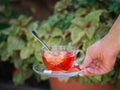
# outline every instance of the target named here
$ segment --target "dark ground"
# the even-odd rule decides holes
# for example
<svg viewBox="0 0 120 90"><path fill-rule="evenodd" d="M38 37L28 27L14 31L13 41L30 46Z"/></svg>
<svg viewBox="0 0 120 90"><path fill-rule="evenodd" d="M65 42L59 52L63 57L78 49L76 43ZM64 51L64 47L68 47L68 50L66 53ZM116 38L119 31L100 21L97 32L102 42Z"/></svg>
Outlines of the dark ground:
<svg viewBox="0 0 120 90"><path fill-rule="evenodd" d="M13 85L10 81L8 84L8 82L6 83L0 82L0 90L50 90L49 86L47 84L46 87L44 87L40 85L39 87L35 87L27 85L21 85L17 86Z"/></svg>
<svg viewBox="0 0 120 90"><path fill-rule="evenodd" d="M22 85L14 85L13 81L12 80L12 71L14 67L13 66L13 65L8 62L0 62L0 90L50 90L49 80L46 80L39 82L36 81L35 77L31 77L30 79L26 80L24 84Z"/></svg>

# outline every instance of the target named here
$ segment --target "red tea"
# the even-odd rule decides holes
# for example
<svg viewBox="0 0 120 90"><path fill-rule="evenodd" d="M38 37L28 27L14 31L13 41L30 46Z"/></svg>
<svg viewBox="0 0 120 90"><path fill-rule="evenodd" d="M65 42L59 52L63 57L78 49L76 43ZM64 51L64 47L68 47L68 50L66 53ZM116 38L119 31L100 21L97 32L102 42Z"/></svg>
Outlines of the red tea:
<svg viewBox="0 0 120 90"><path fill-rule="evenodd" d="M66 51L62 50L60 51L50 51L52 52L46 51L42 52L42 58L45 65L47 69L55 71L65 71L72 67L73 61L74 63L75 55L72 51Z"/></svg>

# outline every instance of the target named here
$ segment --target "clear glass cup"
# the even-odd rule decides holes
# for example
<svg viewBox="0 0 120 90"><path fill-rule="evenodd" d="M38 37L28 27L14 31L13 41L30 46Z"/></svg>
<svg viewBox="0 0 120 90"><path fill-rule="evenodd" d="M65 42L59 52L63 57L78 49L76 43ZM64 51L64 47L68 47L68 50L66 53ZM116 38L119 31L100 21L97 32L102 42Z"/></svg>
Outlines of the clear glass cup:
<svg viewBox="0 0 120 90"><path fill-rule="evenodd" d="M50 51L43 47L41 50L41 53L44 64L48 70L57 71L66 71L70 69L73 65L74 64L76 64L83 60L84 56L84 54L82 50L75 49L75 48L70 46L66 46L62 45L64 46L52 46ZM76 55L79 53L81 54L79 58L80 59L74 60L76 59Z"/></svg>

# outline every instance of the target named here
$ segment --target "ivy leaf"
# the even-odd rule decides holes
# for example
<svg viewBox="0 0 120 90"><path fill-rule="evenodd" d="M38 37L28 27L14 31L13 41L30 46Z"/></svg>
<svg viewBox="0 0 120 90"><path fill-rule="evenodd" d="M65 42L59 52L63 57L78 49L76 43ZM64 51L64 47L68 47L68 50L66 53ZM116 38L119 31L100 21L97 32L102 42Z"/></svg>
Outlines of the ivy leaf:
<svg viewBox="0 0 120 90"><path fill-rule="evenodd" d="M7 41L7 45L8 47L7 48L8 52L12 52L14 50L19 50L23 48L25 44L25 42L21 39L17 37L11 36L9 36Z"/></svg>
<svg viewBox="0 0 120 90"><path fill-rule="evenodd" d="M27 46L27 47L22 48L20 51L20 58L22 59L26 59L31 56L29 55L32 55L34 50L33 48L32 48Z"/></svg>
<svg viewBox="0 0 120 90"><path fill-rule="evenodd" d="M61 36L62 34L62 33L61 29L60 29L56 27L57 28L54 28L51 36L53 37L57 36Z"/></svg>
<svg viewBox="0 0 120 90"><path fill-rule="evenodd" d="M74 44L78 42L85 34L85 31L79 29L81 28L75 26L71 28L70 27L71 34L72 44Z"/></svg>
<svg viewBox="0 0 120 90"><path fill-rule="evenodd" d="M101 13L102 15L103 10L96 10L98 11L94 11L90 13L85 17L85 21L88 22L90 22L92 26L97 27L99 26L99 21Z"/></svg>
<svg viewBox="0 0 120 90"><path fill-rule="evenodd" d="M7 43L6 42L2 42L0 45L0 52L1 60L4 61L8 60L8 59L12 54L12 52L7 53L9 52L7 50L6 46L7 48Z"/></svg>
<svg viewBox="0 0 120 90"><path fill-rule="evenodd" d="M81 28L83 28L85 24L85 22L84 18L79 17L75 17L71 22L71 23L80 27Z"/></svg>
<svg viewBox="0 0 120 90"><path fill-rule="evenodd" d="M93 26L89 28L87 28L86 27L85 32L89 39L92 39L94 35L95 31L95 27Z"/></svg>

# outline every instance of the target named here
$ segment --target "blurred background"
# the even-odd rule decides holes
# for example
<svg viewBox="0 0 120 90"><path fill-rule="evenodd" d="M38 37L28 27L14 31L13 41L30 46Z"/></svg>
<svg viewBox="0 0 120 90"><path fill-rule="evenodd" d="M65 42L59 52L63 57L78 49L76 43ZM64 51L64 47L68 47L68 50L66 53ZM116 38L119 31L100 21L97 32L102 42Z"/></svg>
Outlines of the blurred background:
<svg viewBox="0 0 120 90"><path fill-rule="evenodd" d="M2 30L6 28L8 28L11 26L8 24L9 20L16 18L18 18L18 16L23 15L27 16L28 17L32 17L33 20L36 20L41 21L47 19L49 16L53 14L53 12L54 6L57 1L58 0L0 0L0 30ZM12 78L13 76L17 71L12 63L8 61L10 60L6 60L5 62L0 60L0 90L28 90L26 89L33 90L50 90L49 84L48 80L43 81L39 82L36 81L34 77L31 77L34 79L29 80L29 79L25 81L25 85L22 84L22 87L21 85L15 86L13 83ZM1 36L1 32L0 34L1 38L4 38L4 35Z"/></svg>
<svg viewBox="0 0 120 90"><path fill-rule="evenodd" d="M0 0L0 90L9 90L7 89L16 90L28 90L26 89L33 90L59 90L53 88L53 84L51 82L50 78L41 76L36 74L32 69L33 65L43 63L41 57L39 49L43 46L31 35L31 30L37 31L40 36L49 46L56 45L71 45L79 49L81 49L85 52L88 46L92 44L96 41L102 38L109 30L113 23L116 19L120 13L120 0ZM97 82L101 86L107 86L108 83L111 83L109 89L103 88L99 90L111 90L116 89L120 90L118 86L120 75L119 69L120 61L120 55L118 55L116 64L113 70L109 73L105 75L90 77L84 77L86 78L79 77L75 77L67 79L67 81L74 79L80 84L93 84L93 87ZM68 86L64 89L63 87L58 86L61 90L68 90L73 87ZM73 90L80 90L80 86L78 89L70 89ZM83 85L86 89L85 90L90 89ZM62 79L61 81L66 81ZM94 90L93 88L90 90ZM63 84L58 84L61 85ZM75 87L77 86L72 86Z"/></svg>

